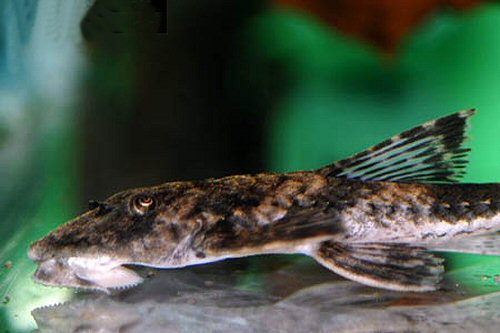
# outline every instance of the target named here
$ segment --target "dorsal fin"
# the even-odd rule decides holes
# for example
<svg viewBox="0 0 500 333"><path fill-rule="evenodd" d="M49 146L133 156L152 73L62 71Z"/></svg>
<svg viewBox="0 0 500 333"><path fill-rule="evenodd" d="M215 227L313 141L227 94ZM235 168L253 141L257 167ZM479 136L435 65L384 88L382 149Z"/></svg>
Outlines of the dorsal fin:
<svg viewBox="0 0 500 333"><path fill-rule="evenodd" d="M446 183L455 182L464 175L464 169L467 163L467 156L470 149L461 147L466 138L465 133L467 121L475 112L474 108L452 114L423 124L403 132L350 157L321 168L320 172L326 176L341 177L366 181L376 181L436 183Z"/></svg>

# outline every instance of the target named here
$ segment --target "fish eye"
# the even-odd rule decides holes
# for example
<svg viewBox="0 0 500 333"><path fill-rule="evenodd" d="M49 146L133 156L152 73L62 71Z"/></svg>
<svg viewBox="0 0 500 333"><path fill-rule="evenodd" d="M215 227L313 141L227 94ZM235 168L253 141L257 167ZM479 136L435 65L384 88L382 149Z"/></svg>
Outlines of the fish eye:
<svg viewBox="0 0 500 333"><path fill-rule="evenodd" d="M147 212L152 210L155 206L156 205L156 201L154 197L150 195L146 195L144 194L136 197L132 200L132 207L134 212L143 215Z"/></svg>

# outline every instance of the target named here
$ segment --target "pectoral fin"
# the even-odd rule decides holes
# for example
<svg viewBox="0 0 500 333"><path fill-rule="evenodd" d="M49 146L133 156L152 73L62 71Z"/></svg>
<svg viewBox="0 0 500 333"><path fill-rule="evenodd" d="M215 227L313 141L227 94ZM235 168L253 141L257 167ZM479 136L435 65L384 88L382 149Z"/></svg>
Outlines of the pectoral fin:
<svg viewBox="0 0 500 333"><path fill-rule="evenodd" d="M369 286L400 291L429 291L437 289L443 272L442 259L426 251L422 248L396 244L368 243L351 245L331 241L327 241L320 244L319 248L312 255L319 263L336 273L346 278Z"/></svg>

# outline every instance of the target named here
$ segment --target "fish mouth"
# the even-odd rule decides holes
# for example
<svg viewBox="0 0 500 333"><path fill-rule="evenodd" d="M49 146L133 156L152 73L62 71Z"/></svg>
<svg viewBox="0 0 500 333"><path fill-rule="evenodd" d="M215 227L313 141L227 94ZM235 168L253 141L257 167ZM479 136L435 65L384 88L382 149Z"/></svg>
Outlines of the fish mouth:
<svg viewBox="0 0 500 333"><path fill-rule="evenodd" d="M126 289L137 285L143 282L143 278L132 270L122 266L124 263L105 258L94 259L79 257L72 257L68 258L54 258L38 262L38 267L33 276L34 281L49 286L70 287L88 290L96 290L109 293L111 289Z"/></svg>

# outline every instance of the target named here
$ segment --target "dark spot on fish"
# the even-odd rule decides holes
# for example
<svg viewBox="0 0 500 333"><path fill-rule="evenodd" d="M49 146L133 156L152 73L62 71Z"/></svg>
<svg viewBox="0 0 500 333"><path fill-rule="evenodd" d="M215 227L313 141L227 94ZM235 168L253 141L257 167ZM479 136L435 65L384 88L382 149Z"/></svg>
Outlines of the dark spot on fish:
<svg viewBox="0 0 500 333"><path fill-rule="evenodd" d="M198 251L199 252L195 252L197 253L195 254L197 258L201 258L201 259L206 257L206 254L204 252Z"/></svg>
<svg viewBox="0 0 500 333"><path fill-rule="evenodd" d="M422 235L422 239L425 240L431 238L433 238L434 234L430 233L426 233Z"/></svg>
<svg viewBox="0 0 500 333"><path fill-rule="evenodd" d="M168 225L172 234L172 236L175 240L179 240L179 232L177 224L174 222L170 222Z"/></svg>
<svg viewBox="0 0 500 333"><path fill-rule="evenodd" d="M464 234L470 234L477 231L478 230L463 230L458 232L457 232L452 235L456 236Z"/></svg>

